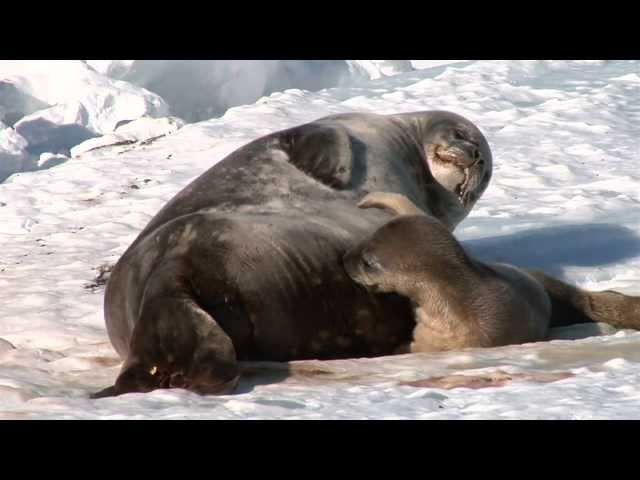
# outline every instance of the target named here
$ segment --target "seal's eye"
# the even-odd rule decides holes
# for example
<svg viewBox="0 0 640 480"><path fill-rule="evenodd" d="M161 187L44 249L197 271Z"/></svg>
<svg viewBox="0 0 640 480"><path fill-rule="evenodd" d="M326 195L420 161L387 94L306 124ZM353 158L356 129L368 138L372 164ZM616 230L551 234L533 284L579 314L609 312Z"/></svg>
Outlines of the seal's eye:
<svg viewBox="0 0 640 480"><path fill-rule="evenodd" d="M454 129L453 132L453 137L457 140L465 140L466 137L465 136L463 131L459 129Z"/></svg>

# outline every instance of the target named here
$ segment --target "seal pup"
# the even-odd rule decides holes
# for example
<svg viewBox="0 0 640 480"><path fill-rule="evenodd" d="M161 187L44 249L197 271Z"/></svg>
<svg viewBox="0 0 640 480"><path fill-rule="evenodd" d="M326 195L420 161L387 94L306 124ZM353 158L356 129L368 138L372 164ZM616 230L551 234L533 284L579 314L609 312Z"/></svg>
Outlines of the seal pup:
<svg viewBox="0 0 640 480"><path fill-rule="evenodd" d="M483 263L469 256L447 228L437 219L427 215L405 197L398 194L376 192L368 195L358 205L362 208L386 208L398 216L379 228L349 251L344 258L345 269L351 278L373 292L395 292L410 299L414 312L416 324L411 343L400 348L398 352L426 352L452 350L474 347L490 347L539 341L546 337L550 324L551 302L542 285L526 272L510 265Z"/></svg>

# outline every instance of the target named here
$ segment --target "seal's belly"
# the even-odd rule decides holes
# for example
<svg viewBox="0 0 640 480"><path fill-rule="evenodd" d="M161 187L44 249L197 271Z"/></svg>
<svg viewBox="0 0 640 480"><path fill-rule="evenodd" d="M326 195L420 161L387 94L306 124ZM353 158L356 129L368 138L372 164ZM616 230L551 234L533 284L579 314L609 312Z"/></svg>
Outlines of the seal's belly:
<svg viewBox="0 0 640 480"><path fill-rule="evenodd" d="M202 279L196 287L200 303L233 339L240 360L285 360L314 358L322 359L381 355L393 352L396 347L410 338L414 323L407 300L393 294L372 295L349 278L342 266L342 256L363 234L363 228L348 230L329 221L307 221L299 217L276 217L235 216L216 220L205 229L198 226L198 230L211 230L212 234L193 245L186 257L201 259L192 266L198 271L191 278Z"/></svg>

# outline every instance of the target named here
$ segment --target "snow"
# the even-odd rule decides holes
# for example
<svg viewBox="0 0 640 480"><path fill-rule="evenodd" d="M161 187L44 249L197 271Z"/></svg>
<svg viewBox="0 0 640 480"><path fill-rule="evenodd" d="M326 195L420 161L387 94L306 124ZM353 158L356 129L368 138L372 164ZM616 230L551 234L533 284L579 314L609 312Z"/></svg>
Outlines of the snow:
<svg viewBox="0 0 640 480"><path fill-rule="evenodd" d="M33 168L33 162L27 150L27 141L12 128L7 126L0 122L0 182L14 173L29 170Z"/></svg>
<svg viewBox="0 0 640 480"><path fill-rule="evenodd" d="M122 78L134 84L142 86L159 94L168 102L171 108L171 113L188 121L197 121L220 115L230 107L254 102L264 95L280 90L293 87L316 90L338 84L341 79L348 76L347 64L343 61L287 61L265 60L217 60L195 61L189 60L177 61L143 60L134 62Z"/></svg>
<svg viewBox="0 0 640 480"><path fill-rule="evenodd" d="M84 125L88 122L88 112L82 104L77 102L64 104L59 104L26 116L15 124L15 129L28 143L28 149L31 153L38 154L47 152L56 153L68 152L70 148L97 135Z"/></svg>
<svg viewBox="0 0 640 480"><path fill-rule="evenodd" d="M0 172L3 178L13 173L54 166L56 162L34 161L35 157L44 154L68 156L104 145L145 140L142 132L123 135L113 132L119 125L141 118L166 117L170 112L189 121L201 120L222 114L230 107L254 102L265 94L292 87L315 90L365 79L378 78L412 70L411 62L407 60L333 60L291 61L260 60L186 61L128 60L88 60L79 61L0 61L0 120L12 127L27 141L27 157L15 152L4 152L4 166ZM171 121L179 120L174 116Z"/></svg>
<svg viewBox="0 0 640 480"><path fill-rule="evenodd" d="M112 78L121 79L129 70L135 61L133 60L87 60L86 63L97 72Z"/></svg>
<svg viewBox="0 0 640 480"><path fill-rule="evenodd" d="M71 148L71 156L77 156L86 152L107 146L116 145L128 145L132 143L139 142L149 141L156 138L174 133L184 126L185 122L177 117L166 117L158 118L143 117L126 123L116 128L114 133L105 135L101 137L93 138L76 145L75 147Z"/></svg>
<svg viewBox="0 0 640 480"><path fill-rule="evenodd" d="M431 68L449 65L460 63L464 62L464 60L410 60L411 66L415 69L422 69Z"/></svg>
<svg viewBox="0 0 640 480"><path fill-rule="evenodd" d="M61 164L69 159L66 155L60 154L54 154L49 152L45 152L40 155L39 159L37 164L39 169L44 169L53 167L53 166Z"/></svg>
<svg viewBox="0 0 640 480"><path fill-rule="evenodd" d="M41 101L16 87L12 82L2 80L0 75L0 121L9 126L13 127L16 122L21 118L36 111L50 107L50 105Z"/></svg>
<svg viewBox="0 0 640 480"><path fill-rule="evenodd" d="M407 60L353 60L347 62L354 75L360 75L365 76L370 79L378 79L386 76L390 76L409 71L412 71L414 68L411 61Z"/></svg>
<svg viewBox="0 0 640 480"><path fill-rule="evenodd" d="M143 116L159 117L168 116L168 107L161 97L142 88L123 81L111 79L97 72L83 61L52 61L0 61L0 113L5 117L9 117L16 130L28 143L27 151L36 155L47 152L54 153L68 153L70 148L89 138L112 132L121 121L134 120Z"/></svg>
<svg viewBox="0 0 640 480"><path fill-rule="evenodd" d="M82 125L97 133L106 133L112 131L120 120L132 120L143 115L155 117L168 115L168 107L162 98L151 92L127 82L111 79L96 72L83 61L70 61L50 60L48 61L0 61L0 79L13 84L20 90L50 105L80 103L87 113Z"/></svg>
<svg viewBox="0 0 640 480"><path fill-rule="evenodd" d="M537 419L640 418L640 332L588 326L555 332L560 340L497 348L359 359L250 365L236 395L206 398L179 389L93 400L87 395L113 383L121 363L108 341L103 318L103 285L97 279L101 265L114 263L153 215L181 188L227 154L260 135L334 113L357 110L388 113L427 109L448 109L468 117L485 132L494 153L494 173L491 184L470 215L455 233L478 258L538 267L582 287L597 290L611 289L640 296L640 174L637 167L640 156L640 61L464 61L416 65L414 70L313 92L297 88L275 92L250 104L231 108L221 117L184 126L158 138L141 120L104 133L121 136L128 128L142 133L130 144L85 150L49 169L15 174L0 184L0 299L0 418L300 418ZM489 382L487 388L422 387L438 377L454 374L509 379L503 384ZM25 87L27 93L51 105L60 102ZM102 90L102 76L94 88ZM94 87L86 85L87 98Z"/></svg>
<svg viewBox="0 0 640 480"><path fill-rule="evenodd" d="M175 61L153 60L138 60L134 61L87 61L89 65L105 75L127 81L155 92L168 102L172 114L190 122L202 120L221 115L230 107L252 103L265 95L290 88L296 88L314 91L358 81L389 76L414 69L408 60L312 60L307 61L277 60L187 60Z"/></svg>

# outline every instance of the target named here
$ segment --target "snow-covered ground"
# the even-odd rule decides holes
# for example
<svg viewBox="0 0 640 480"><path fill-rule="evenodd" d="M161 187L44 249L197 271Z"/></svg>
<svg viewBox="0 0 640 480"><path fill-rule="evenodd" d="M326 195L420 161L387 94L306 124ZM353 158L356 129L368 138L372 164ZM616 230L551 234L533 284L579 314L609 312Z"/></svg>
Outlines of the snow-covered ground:
<svg viewBox="0 0 640 480"><path fill-rule="evenodd" d="M448 109L470 118L485 132L494 153L494 175L489 189L455 233L480 258L539 267L588 289L613 289L640 296L640 61L541 62L477 61L426 63L413 62L415 70L315 92L294 89L269 95L250 105L231 108L223 117L182 126L144 121L119 126L121 141L92 144L59 161L52 155L40 160L52 168L14 174L0 185L0 418L640 418L640 332L619 331L611 335L491 349L321 362L294 362L290 365L252 365L235 395L205 398L179 389L93 400L88 394L113 383L121 363L108 341L103 319L103 285L96 281L100 265L114 263L146 223L178 190L224 156L258 136L329 114L356 110L389 113L427 109ZM491 377L480 389L452 388L433 378L455 374ZM0 129L0 147L17 155L25 147L17 137L1 136L8 128ZM50 105L54 101L34 88L28 94ZM171 127L165 136L154 135L164 126Z"/></svg>
<svg viewBox="0 0 640 480"><path fill-rule="evenodd" d="M72 155L111 143L144 141L150 138L142 136L148 128L128 133L124 139L116 130L128 122L163 118L169 116L181 124L220 116L230 107L253 103L264 95L290 88L297 88L314 91L341 85L352 85L372 79L385 77L435 64L445 64L453 61L420 61L414 65L410 60L311 60L305 61L283 60L124 60L5 61L0 61L0 182L14 173L45 169L64 162ZM161 121L154 124L155 137L177 130L171 126L159 133Z"/></svg>

